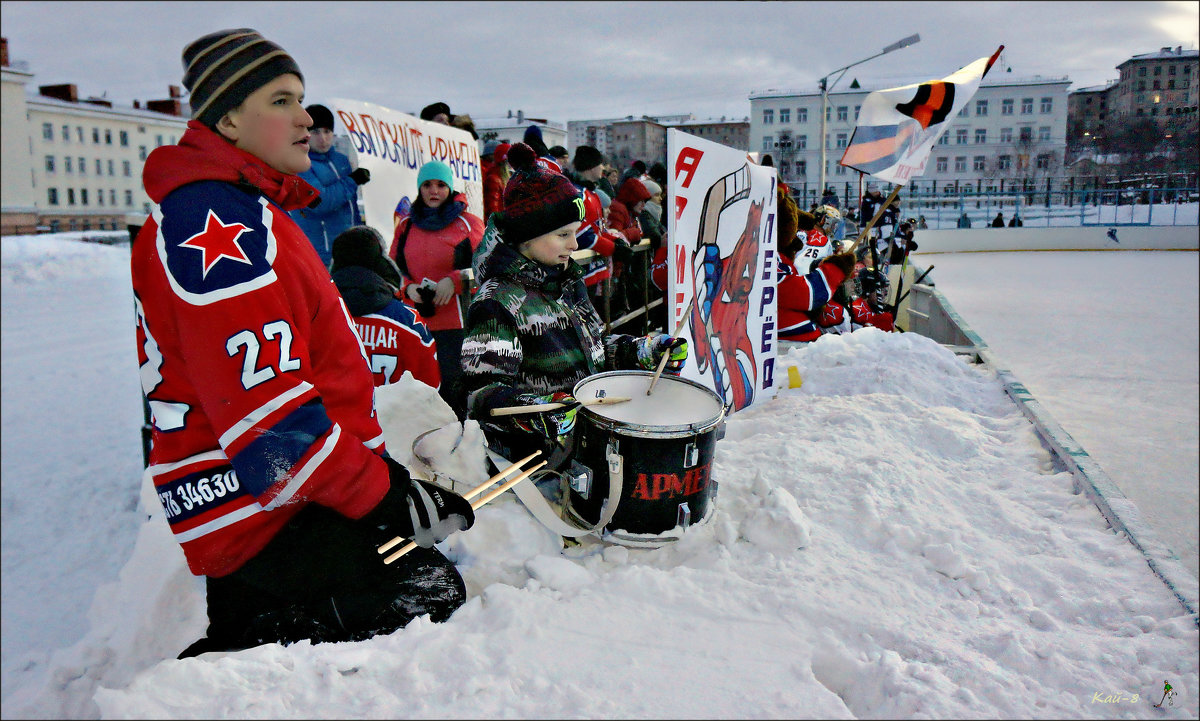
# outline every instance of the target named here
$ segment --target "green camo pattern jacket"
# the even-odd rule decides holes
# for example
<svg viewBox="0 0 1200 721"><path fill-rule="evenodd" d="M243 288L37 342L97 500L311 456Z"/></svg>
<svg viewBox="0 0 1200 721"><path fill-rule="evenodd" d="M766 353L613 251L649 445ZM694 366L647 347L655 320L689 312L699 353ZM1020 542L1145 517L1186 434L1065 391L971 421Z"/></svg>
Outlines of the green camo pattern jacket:
<svg viewBox="0 0 1200 721"><path fill-rule="evenodd" d="M481 285L468 310L468 328L460 355L471 415L480 418L484 409L509 405L513 396L522 393L542 395L560 391L571 393L578 380L606 370L641 369L637 355L639 338L621 334L603 335L603 323L588 297L581 267L571 261L565 270L548 266L527 258L500 240L499 232L490 222L475 257L475 271Z"/></svg>

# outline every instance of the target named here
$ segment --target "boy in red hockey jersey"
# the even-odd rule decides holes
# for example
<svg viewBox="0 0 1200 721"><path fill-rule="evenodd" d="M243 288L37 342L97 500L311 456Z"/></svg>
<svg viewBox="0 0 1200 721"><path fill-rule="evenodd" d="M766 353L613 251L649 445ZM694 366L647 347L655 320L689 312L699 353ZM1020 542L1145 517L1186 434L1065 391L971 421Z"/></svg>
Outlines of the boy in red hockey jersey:
<svg viewBox="0 0 1200 721"><path fill-rule="evenodd" d="M318 192L296 175L307 169L310 117L303 108L304 80L292 56L250 28L210 33L183 49L184 84L190 92L192 118L179 144L155 149L144 166L144 185L156 208L133 244L131 264L142 387L154 415L150 472L169 524L194 574L206 576L209 624L207 636L183 651L181 657L272 642L358 640L393 631L422 613L442 621L465 600L464 583L454 567L431 546L474 522L470 505L457 495L414 479L388 455L373 407L372 374L345 307L314 248L285 211L318 203ZM397 535L411 537L423 548L388 567L374 548Z"/></svg>

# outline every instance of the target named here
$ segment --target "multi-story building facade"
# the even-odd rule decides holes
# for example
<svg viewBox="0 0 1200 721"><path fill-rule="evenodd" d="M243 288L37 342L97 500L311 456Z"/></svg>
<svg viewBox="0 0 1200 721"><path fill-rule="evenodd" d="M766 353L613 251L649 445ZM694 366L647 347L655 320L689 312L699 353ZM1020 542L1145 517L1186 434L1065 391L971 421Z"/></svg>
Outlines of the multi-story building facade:
<svg viewBox="0 0 1200 721"><path fill-rule="evenodd" d="M738 119L722 117L718 119L712 118L703 120L693 119L668 124L669 127L739 150L750 150L750 121L749 117Z"/></svg>
<svg viewBox="0 0 1200 721"><path fill-rule="evenodd" d="M529 125L538 125L544 142L548 148L557 145L567 146L567 130L562 122L526 116L523 110L519 110L514 114L510 109L506 118L473 118L476 131L480 138L479 144L481 152L486 138L492 137L499 142L512 143L521 142Z"/></svg>
<svg viewBox="0 0 1200 721"><path fill-rule="evenodd" d="M1149 117L1163 125L1176 115L1196 114L1198 102L1197 72L1200 50L1184 50L1180 45L1173 49L1165 46L1156 52L1134 56L1117 66L1120 76L1109 100L1114 114L1126 118Z"/></svg>
<svg viewBox="0 0 1200 721"><path fill-rule="evenodd" d="M152 207L142 185L142 169L148 153L160 145L176 143L186 127L179 87L171 86L169 99L149 101L144 109L137 100L133 108L116 108L107 100L95 98L80 99L75 85L42 86L32 95L26 86L35 75L5 67L4 77L3 114L4 126L4 232L21 232L73 230L121 230L131 223L140 224ZM29 228L29 204L36 219L33 228Z"/></svg>
<svg viewBox="0 0 1200 721"><path fill-rule="evenodd" d="M1051 175L1060 170L1065 156L1068 78L1037 77L1024 79L986 78L968 104L953 120L934 148L923 175L908 186L915 189L955 192L959 184L969 183L982 191L1004 179ZM750 151L772 154L781 179L808 198L819 197L821 150L821 95L818 90L798 91L765 90L751 93ZM826 184L846 196L857 196L858 173L838 163L852 136L863 100L880 85L828 93L825 146ZM887 88L925 80L915 79L888 84Z"/></svg>
<svg viewBox="0 0 1200 721"><path fill-rule="evenodd" d="M620 118L581 120L568 121L568 149L573 150L581 145L588 145L596 148L610 160L614 146L614 125L618 123L649 121L665 126L672 126L695 120L691 114L680 114L664 116L641 116L637 118L631 115Z"/></svg>
<svg viewBox="0 0 1200 721"><path fill-rule="evenodd" d="M623 171L636 160L641 160L649 166L656 162L666 162L666 126L655 120L645 116L639 119L622 120L613 123L611 127L611 146L605 157L610 164Z"/></svg>

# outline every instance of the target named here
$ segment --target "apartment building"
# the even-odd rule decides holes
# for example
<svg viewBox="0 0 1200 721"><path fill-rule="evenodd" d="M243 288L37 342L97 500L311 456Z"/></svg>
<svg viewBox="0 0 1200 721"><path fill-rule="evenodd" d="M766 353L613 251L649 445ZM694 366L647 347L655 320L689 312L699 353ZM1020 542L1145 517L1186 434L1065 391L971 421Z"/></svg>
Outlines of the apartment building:
<svg viewBox="0 0 1200 721"><path fill-rule="evenodd" d="M931 154L925 172L909 187L953 188L957 183L992 184L999 179L1053 174L1062 168L1065 153L1069 79L1036 77L1020 79L1003 76L985 79L969 103L952 121ZM781 179L810 196L819 192L821 153L821 93L817 90L769 90L751 92L750 151L772 154ZM863 100L874 90L926 81L923 77L885 85L866 85L827 94L825 147L826 183L837 188L857 186L858 173L838 163L852 136Z"/></svg>
<svg viewBox="0 0 1200 721"><path fill-rule="evenodd" d="M151 210L151 203L142 186L142 168L148 153L158 146L176 143L186 127L180 88L171 85L169 98L121 108L102 98L80 98L75 84L41 86L32 94L28 86L35 74L6 64L3 75L4 152L3 157L3 224L5 233L74 230L121 230L130 223L139 224ZM8 61L6 42L3 61Z"/></svg>
<svg viewBox="0 0 1200 721"><path fill-rule="evenodd" d="M509 110L506 117L494 118L482 117L478 118L472 117L476 131L480 138L479 144L481 152L485 141L482 139L494 133L497 141L511 144L522 141L527 128L531 125L537 125L547 148L557 145L567 146L567 129L562 122L549 120L545 118L526 116L523 110L513 111Z"/></svg>
<svg viewBox="0 0 1200 721"><path fill-rule="evenodd" d="M1136 55L1118 65L1119 79L1111 91L1109 103L1114 114L1128 118L1149 117L1163 125L1176 115L1196 114L1199 96L1196 82L1200 55L1199 50L1184 50L1180 45L1174 48L1162 47L1158 52Z"/></svg>
<svg viewBox="0 0 1200 721"><path fill-rule="evenodd" d="M667 126L716 143L740 150L750 150L750 120L748 116L740 119L728 118L690 119L680 122L669 124Z"/></svg>
<svg viewBox="0 0 1200 721"><path fill-rule="evenodd" d="M639 117L629 115L622 118L612 118L568 121L568 149L572 150L581 145L588 145L596 148L610 160L616 147L616 139L614 135L614 126L619 123L627 124L647 122L669 127L695 120L691 114L679 114L675 115L655 116L644 115ZM624 136L633 136L639 133L626 125L620 133ZM628 153L634 152L627 138L623 142ZM649 130L641 133L653 136L655 131Z"/></svg>

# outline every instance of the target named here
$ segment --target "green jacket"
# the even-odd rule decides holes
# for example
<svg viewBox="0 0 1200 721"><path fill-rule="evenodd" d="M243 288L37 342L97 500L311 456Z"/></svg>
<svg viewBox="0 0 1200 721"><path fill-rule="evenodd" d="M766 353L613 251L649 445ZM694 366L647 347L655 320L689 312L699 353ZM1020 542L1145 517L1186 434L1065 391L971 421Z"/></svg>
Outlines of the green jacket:
<svg viewBox="0 0 1200 721"><path fill-rule="evenodd" d="M581 267L571 261L565 270L541 264L522 255L515 248L502 242L499 232L490 222L475 257L475 271L481 287L470 305L461 357L470 414L480 418L484 409L511 404L512 397L521 393L542 395L560 391L571 393L577 381L605 370L642 369L637 355L640 338L621 334L604 335L602 321L588 297Z"/></svg>

